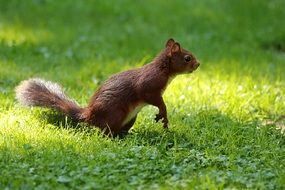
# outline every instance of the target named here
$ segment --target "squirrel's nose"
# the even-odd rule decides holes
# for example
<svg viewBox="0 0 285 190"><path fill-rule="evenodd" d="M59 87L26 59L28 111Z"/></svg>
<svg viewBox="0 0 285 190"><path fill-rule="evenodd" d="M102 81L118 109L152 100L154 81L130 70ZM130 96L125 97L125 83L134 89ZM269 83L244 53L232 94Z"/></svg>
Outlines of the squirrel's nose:
<svg viewBox="0 0 285 190"><path fill-rule="evenodd" d="M195 65L196 65L196 69L197 68L200 66L200 62L198 60Z"/></svg>

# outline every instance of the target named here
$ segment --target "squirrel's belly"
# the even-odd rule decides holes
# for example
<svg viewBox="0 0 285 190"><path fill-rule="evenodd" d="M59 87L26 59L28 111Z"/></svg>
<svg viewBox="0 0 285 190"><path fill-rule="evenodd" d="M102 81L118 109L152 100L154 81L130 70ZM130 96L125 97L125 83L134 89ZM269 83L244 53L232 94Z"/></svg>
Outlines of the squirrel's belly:
<svg viewBox="0 0 285 190"><path fill-rule="evenodd" d="M122 126L124 126L126 124L135 117L138 113L146 104L144 103L140 103L135 106L132 106L129 108L130 110L128 114L123 122Z"/></svg>

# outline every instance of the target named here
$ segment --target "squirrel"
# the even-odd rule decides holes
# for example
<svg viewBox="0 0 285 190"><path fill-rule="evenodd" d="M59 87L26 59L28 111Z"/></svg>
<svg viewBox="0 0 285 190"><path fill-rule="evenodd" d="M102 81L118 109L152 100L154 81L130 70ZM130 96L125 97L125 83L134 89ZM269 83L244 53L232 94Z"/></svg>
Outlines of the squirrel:
<svg viewBox="0 0 285 190"><path fill-rule="evenodd" d="M38 78L34 78L22 81L15 89L16 95L16 99L22 104L28 106L35 106L51 108L60 112L68 116L73 120L77 122L84 122L91 126L95 126L100 128L106 134L114 136L126 135L135 122L137 115L141 108L148 104L155 106L159 109L159 113L156 114L155 121L162 120L163 128L168 128L168 122L166 106L163 99L162 95L168 84L176 75L180 74L191 73L198 68L200 64L192 53L182 48L178 42L176 42L171 38L166 43L165 47L151 63L145 65L140 68L133 69L118 73L113 75L102 84L92 97L89 104L84 108L80 107L75 101L67 97L62 89L58 84Z"/></svg>

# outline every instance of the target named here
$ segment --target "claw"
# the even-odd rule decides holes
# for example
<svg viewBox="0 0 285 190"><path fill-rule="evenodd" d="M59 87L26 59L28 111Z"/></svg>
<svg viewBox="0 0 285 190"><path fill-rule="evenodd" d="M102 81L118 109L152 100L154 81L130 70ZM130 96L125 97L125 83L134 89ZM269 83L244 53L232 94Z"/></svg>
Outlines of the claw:
<svg viewBox="0 0 285 190"><path fill-rule="evenodd" d="M158 114L156 114L155 121L158 122L161 118L162 120L162 116Z"/></svg>

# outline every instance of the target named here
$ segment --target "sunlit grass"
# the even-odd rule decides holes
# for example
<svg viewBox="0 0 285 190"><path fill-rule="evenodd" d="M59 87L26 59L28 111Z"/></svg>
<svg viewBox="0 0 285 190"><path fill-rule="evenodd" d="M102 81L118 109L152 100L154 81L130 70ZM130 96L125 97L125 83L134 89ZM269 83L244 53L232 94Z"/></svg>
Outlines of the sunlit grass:
<svg viewBox="0 0 285 190"><path fill-rule="evenodd" d="M272 83L265 80L258 83L253 78L247 77L241 82L234 76L225 76L218 72L214 76L209 73L199 70L189 76L180 76L175 79L168 88L164 96L168 109L168 114L170 118L170 132L164 132L160 124L155 124L153 120L156 109L149 106L143 109L134 128L133 133L124 140L108 139L103 137L98 130L88 130L82 125L78 127L68 122L67 118L56 117L56 113L49 116L44 116L48 110L23 108L16 103L1 113L0 126L4 126L1 130L0 145L4 162L12 164L7 169L12 167L14 161L28 163L34 160L42 160L38 156L52 161L30 164L21 166L22 172L14 175L26 175L41 181L37 173L43 173L48 168L54 168L52 174L48 179L53 182L47 186L54 185L62 188L67 184L72 186L83 180L84 186L101 187L107 187L103 179L98 181L96 177L113 176L116 180L112 182L112 186L128 179L128 183L119 187L124 189L128 186L140 184L143 189L150 179L152 188L162 180L161 188L169 186L176 187L198 186L202 188L206 181L205 188L231 186L236 183L246 187L254 187L259 178L260 187L270 187L269 182L276 178L275 183L282 185L282 181L278 182L278 174L273 172L270 166L262 163L281 159L284 151L279 147L283 142L267 143L282 138L279 131L274 131L276 126L271 124L272 128L261 122L265 119L274 120L284 109L284 89L278 82ZM235 170L236 167L242 167L249 171L246 175ZM20 178L17 183L25 182L25 178ZM260 177L255 179L251 171ZM53 122L48 117L55 117ZM276 153L264 151L269 149ZM137 165L145 164L142 168ZM255 167L261 168L256 172ZM96 184L91 183L95 178ZM275 158L268 155L275 154ZM167 176L162 178L164 172ZM125 173L127 167L128 173Z"/></svg>
<svg viewBox="0 0 285 190"><path fill-rule="evenodd" d="M168 101L175 107L183 107L188 104L192 109L214 108L228 115L246 120L257 119L263 119L266 117L277 117L284 112L285 101L284 96L284 85L282 81L275 81L274 83L266 78L261 79L256 79L250 76L244 76L240 78L234 74L230 76L222 74L218 71L213 75L207 72L199 72L199 71L191 76L183 76L179 77L169 86L165 96Z"/></svg>
<svg viewBox="0 0 285 190"><path fill-rule="evenodd" d="M24 26L18 25L10 26L4 23L1 23L0 21L0 41L4 42L7 46L20 45L24 43L28 43L35 44L44 41L52 39L52 35L50 32L40 29L34 29L25 28Z"/></svg>

